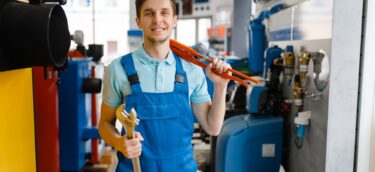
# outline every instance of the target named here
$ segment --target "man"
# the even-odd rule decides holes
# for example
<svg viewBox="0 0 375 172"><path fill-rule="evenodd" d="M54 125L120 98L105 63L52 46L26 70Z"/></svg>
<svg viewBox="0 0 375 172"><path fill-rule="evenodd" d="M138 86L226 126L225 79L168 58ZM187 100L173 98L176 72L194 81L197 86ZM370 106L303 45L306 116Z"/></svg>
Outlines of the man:
<svg viewBox="0 0 375 172"><path fill-rule="evenodd" d="M214 94L212 102L207 91L207 84L202 69L174 55L170 49L169 40L173 29L176 25L177 19L175 12L175 0L136 0L137 15L136 22L139 28L143 30L144 36L144 44L139 49L112 62L106 69L104 79L103 99L99 129L101 137L109 144L119 151L118 155L119 161L116 171L132 171L133 167L130 159L139 156L142 172L153 171L197 171L197 166L193 156L193 149L191 145L191 141L194 128L194 115L207 134L218 135L222 126L225 110L225 97L228 81L212 73L211 69L216 70L221 73L229 69L230 65L220 60L215 59L213 64L207 65L206 74L214 83ZM115 128L115 108L124 102L127 111L134 107L140 120L140 124L136 128L135 138L129 140L119 134Z"/></svg>

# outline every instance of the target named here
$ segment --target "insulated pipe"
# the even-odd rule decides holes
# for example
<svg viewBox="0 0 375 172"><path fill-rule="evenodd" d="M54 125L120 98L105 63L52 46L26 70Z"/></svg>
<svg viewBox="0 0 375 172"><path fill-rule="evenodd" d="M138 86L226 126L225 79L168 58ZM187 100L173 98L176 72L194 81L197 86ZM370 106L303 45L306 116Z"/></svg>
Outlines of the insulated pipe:
<svg viewBox="0 0 375 172"><path fill-rule="evenodd" d="M48 66L59 67L63 66L67 59L67 55L70 45L70 32L69 34L67 19L64 11L61 6L54 4L31 5L26 3L11 1L5 4L0 13L0 71L30 67L35 66ZM3 5L4 1L1 2Z"/></svg>

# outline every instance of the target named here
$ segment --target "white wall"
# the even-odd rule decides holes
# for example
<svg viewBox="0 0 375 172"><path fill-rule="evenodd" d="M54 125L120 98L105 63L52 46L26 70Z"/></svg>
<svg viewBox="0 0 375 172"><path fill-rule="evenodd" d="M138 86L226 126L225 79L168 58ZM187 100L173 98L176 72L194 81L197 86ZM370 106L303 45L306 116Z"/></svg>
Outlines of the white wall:
<svg viewBox="0 0 375 172"><path fill-rule="evenodd" d="M326 161L326 166L325 171L330 172L350 172L354 170L355 156L355 148L357 120L359 81L361 45L363 1L339 0L335 0L333 8L332 44L330 75L329 112L327 124L327 138Z"/></svg>
<svg viewBox="0 0 375 172"><path fill-rule="evenodd" d="M367 11L365 25L365 35L363 56L362 67L361 90L360 97L360 109L358 141L357 146L358 146L357 167L357 172L366 171L371 171L375 172L375 164L374 166L375 158L375 68L373 67L375 63L375 51L373 47L375 44L375 11L369 8L375 5L375 1L367 1Z"/></svg>

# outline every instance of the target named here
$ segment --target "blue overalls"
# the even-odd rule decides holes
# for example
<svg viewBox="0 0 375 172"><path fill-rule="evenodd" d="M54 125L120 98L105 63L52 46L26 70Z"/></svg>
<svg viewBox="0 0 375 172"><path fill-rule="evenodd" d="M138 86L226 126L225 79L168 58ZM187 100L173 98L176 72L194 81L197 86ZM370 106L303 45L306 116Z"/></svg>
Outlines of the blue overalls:
<svg viewBox="0 0 375 172"><path fill-rule="evenodd" d="M176 65L176 74L174 88L173 92L163 93L148 93L142 91L133 60L132 55L129 54L121 58L121 62L125 69L133 93L125 97L127 111L134 107L140 120L139 125L135 128L144 138L142 145L142 153L140 157L141 168L142 172L155 172L159 171L166 172L197 172L197 167L196 162L193 156L193 148L191 142L194 126L194 117L189 103L188 84L186 74L182 66L181 59L175 55ZM116 172L128 172L133 171L131 160L126 158L120 151L117 154L119 161Z"/></svg>

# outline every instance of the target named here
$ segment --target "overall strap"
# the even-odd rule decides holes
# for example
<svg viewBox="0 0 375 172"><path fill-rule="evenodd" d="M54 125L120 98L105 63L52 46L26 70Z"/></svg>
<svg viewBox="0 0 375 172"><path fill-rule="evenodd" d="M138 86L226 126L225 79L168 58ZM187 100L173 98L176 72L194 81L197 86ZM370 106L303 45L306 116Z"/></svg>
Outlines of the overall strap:
<svg viewBox="0 0 375 172"><path fill-rule="evenodd" d="M128 78L131 88L134 93L141 93L142 91L141 86L140 88L140 83L137 72L135 69L135 67L134 62L132 57L132 53L129 53L121 58L121 62L124 68Z"/></svg>
<svg viewBox="0 0 375 172"><path fill-rule="evenodd" d="M182 63L180 57L179 57L175 54L173 54L176 62L176 69L175 82L174 91L177 92L188 92L188 83L186 73L183 68Z"/></svg>

